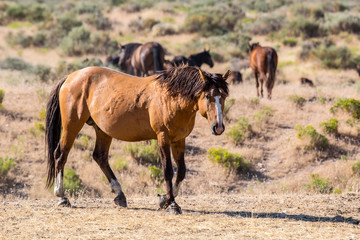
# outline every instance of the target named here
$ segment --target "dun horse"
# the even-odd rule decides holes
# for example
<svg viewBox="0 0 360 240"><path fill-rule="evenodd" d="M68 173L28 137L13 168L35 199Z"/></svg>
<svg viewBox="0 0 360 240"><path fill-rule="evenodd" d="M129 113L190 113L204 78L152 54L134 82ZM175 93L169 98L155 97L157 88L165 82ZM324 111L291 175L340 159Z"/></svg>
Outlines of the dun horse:
<svg viewBox="0 0 360 240"><path fill-rule="evenodd" d="M116 194L114 201L118 206L127 207L127 201L121 186L110 167L108 161L109 148L113 138L125 141L139 141L153 139L157 139L163 172L166 185L166 195L160 196L160 207L165 210L169 205L171 213L181 213L181 209L175 202L181 183L185 177L185 163L184 159L185 139L191 132L194 126L197 111L208 120L211 132L215 135L221 135L225 128L223 124L223 115L224 101L228 94L228 87L226 82L229 72L223 75L217 74L212 74L195 67L185 66L178 68L172 68L155 75L145 78L135 77L105 68L97 67L89 67L72 73L63 79L56 85L51 94L47 105L46 128L46 139L48 151L48 168L47 187L51 186L55 181L54 193L60 200L58 205L70 206L70 202L64 194L63 180L64 168L70 150L78 133L86 123L94 127L96 135L96 142L93 157L107 178L112 189ZM178 168L176 180L174 186L172 182L173 174L170 151Z"/></svg>
<svg viewBox="0 0 360 240"><path fill-rule="evenodd" d="M259 91L259 75L260 73L261 96L263 98L263 82L266 86L268 95L268 99L271 99L272 95L272 89L274 85L278 60L278 57L276 52L273 48L269 47L263 47L258 44L260 43L253 43L251 46L249 42L248 44L250 56L250 66L254 75L256 82L257 94L258 98L260 96Z"/></svg>
<svg viewBox="0 0 360 240"><path fill-rule="evenodd" d="M139 76L149 76L149 71L153 71L154 75L157 72L164 70L164 59L165 51L159 43L155 42L148 42L136 48L131 58L131 66L134 71L134 75Z"/></svg>
<svg viewBox="0 0 360 240"><path fill-rule="evenodd" d="M213 63L210 53L209 54L210 50L205 50L204 48L204 51L199 53L193 54L188 58L187 58L183 56L176 56L172 61L175 66L179 66L185 64L189 65L190 66L195 66L200 67L205 63L211 67L212 68L214 64Z"/></svg>

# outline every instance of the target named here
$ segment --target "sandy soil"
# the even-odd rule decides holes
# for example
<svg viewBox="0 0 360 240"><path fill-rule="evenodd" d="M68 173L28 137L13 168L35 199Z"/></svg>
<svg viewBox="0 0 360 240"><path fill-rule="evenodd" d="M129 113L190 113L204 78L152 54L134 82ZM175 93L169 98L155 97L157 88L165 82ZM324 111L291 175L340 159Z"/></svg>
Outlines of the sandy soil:
<svg viewBox="0 0 360 240"><path fill-rule="evenodd" d="M360 235L359 221L360 217L360 197L350 194L341 196L337 195L237 195L232 194L228 195L214 195L180 196L177 201L183 208L183 215L172 215L163 211L157 211L156 197L128 196L129 209L116 208L111 199L71 199L73 208L55 207L55 200L3 201L0 205L0 239L38 239L42 238L59 239L218 239L359 239Z"/></svg>

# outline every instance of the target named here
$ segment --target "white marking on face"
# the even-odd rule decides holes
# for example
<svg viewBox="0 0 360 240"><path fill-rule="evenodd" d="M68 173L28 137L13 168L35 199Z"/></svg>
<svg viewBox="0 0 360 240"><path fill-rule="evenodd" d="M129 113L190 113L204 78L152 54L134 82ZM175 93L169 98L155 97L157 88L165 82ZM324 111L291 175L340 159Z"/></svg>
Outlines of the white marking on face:
<svg viewBox="0 0 360 240"><path fill-rule="evenodd" d="M218 89L220 93L221 94L222 94L222 90L220 89Z"/></svg>
<svg viewBox="0 0 360 240"><path fill-rule="evenodd" d="M222 110L220 102L221 96L217 96L213 97L215 98L215 105L217 112L217 123L218 129L222 131L223 121L223 117Z"/></svg>
<svg viewBox="0 0 360 240"><path fill-rule="evenodd" d="M120 193L122 190L120 183L115 179L111 179L111 180L110 184L112 189L113 189L116 194Z"/></svg>
<svg viewBox="0 0 360 240"><path fill-rule="evenodd" d="M213 96L214 89L212 89L210 90L211 96Z"/></svg>
<svg viewBox="0 0 360 240"><path fill-rule="evenodd" d="M62 174L63 173L59 172L56 177L55 181L54 192L55 195L60 197L64 195L63 180Z"/></svg>

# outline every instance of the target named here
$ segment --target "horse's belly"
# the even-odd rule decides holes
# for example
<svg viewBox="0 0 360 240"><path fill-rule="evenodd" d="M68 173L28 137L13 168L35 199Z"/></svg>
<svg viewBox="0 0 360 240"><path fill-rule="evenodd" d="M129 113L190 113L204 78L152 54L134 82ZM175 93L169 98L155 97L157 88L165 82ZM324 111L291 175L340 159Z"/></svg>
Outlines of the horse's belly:
<svg viewBox="0 0 360 240"><path fill-rule="evenodd" d="M124 114L112 116L108 115L104 115L103 120L99 124L100 129L110 136L119 140L128 141L139 141L152 139L156 139L156 135L151 126L149 121L148 116L140 114L132 113L122 113Z"/></svg>

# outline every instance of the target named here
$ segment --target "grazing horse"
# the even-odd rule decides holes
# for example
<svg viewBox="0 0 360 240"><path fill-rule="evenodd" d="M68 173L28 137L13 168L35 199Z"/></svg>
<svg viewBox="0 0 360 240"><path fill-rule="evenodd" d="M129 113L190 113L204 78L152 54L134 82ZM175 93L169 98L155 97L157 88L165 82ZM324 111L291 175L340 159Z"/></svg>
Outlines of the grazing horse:
<svg viewBox="0 0 360 240"><path fill-rule="evenodd" d="M211 69L214 65L210 54L210 50L205 50L205 48L203 52L202 52L190 55L189 58L187 58L183 56L176 56L172 61L176 67L184 64L186 64L190 66L194 66L201 67L203 63L205 63L210 66Z"/></svg>
<svg viewBox="0 0 360 240"><path fill-rule="evenodd" d="M149 76L149 71L153 70L154 74L157 72L164 70L164 60L165 52L163 48L159 43L155 42L148 42L136 48L131 58L131 66L134 72L134 75L139 76Z"/></svg>
<svg viewBox="0 0 360 240"><path fill-rule="evenodd" d="M260 43L253 43L251 46L249 42L248 44L250 56L250 66L255 77L256 82L257 94L258 98L260 96L259 91L259 83L258 79L260 74L261 93L261 97L263 97L263 83L265 82L267 89L268 99L271 99L272 93L272 89L274 85L278 60L278 57L276 52L273 48L269 47L263 47L258 44ZM268 76L265 75L268 73Z"/></svg>
<svg viewBox="0 0 360 240"><path fill-rule="evenodd" d="M160 157L166 185L166 195L160 196L160 207L165 210L169 205L171 213L181 213L181 208L176 204L175 199L185 175L186 169L184 159L185 139L193 130L197 111L208 120L211 132L215 135L221 135L225 128L223 124L223 111L225 99L228 94L228 86L226 82L229 72L223 74L211 74L196 67L185 66L171 69L149 77L141 78L121 73L107 68L95 67L85 68L72 73L59 81L52 91L47 105L46 128L46 140L48 152L47 160L48 166L47 187L55 183L54 194L60 198L59 205L71 206L69 201L64 194L63 180L64 168L70 150L78 133L86 123L94 127L96 135L96 142L93 157L107 178L113 191L117 194L114 200L115 204L127 208L127 201L120 184L112 171L108 162L109 147L113 138L125 141L137 141L157 139L159 148ZM172 183L173 171L170 152L178 168L175 184Z"/></svg>
<svg viewBox="0 0 360 240"><path fill-rule="evenodd" d="M126 73L134 75L133 70L132 71L130 60L131 62L131 58L134 52L138 47L142 45L143 44L137 43L130 43L128 44L122 45L121 48L119 56L118 67L119 65L120 69Z"/></svg>

